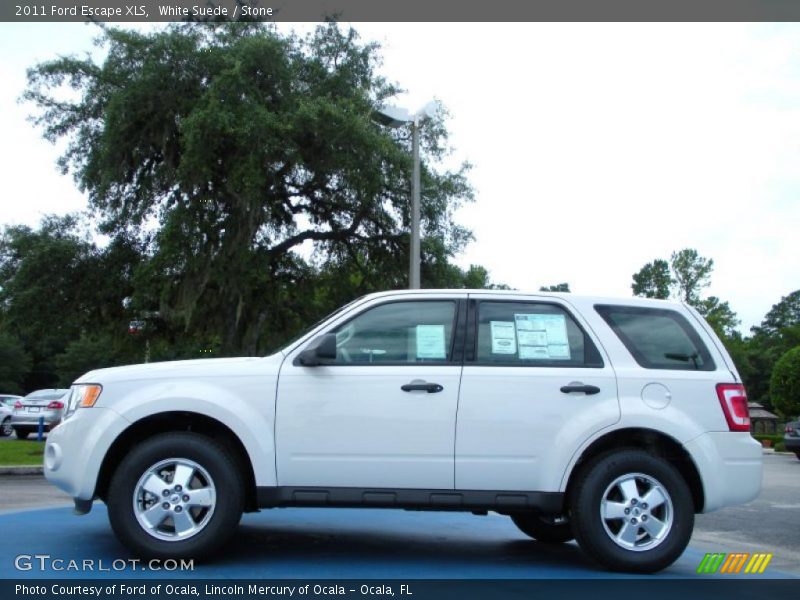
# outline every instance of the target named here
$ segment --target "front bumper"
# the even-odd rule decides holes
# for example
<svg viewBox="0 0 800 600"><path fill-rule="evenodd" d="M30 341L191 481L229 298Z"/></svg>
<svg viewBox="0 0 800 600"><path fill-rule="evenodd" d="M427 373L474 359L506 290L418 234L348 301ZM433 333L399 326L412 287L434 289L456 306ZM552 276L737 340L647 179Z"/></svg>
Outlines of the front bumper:
<svg viewBox="0 0 800 600"><path fill-rule="evenodd" d="M81 409L64 421L49 434L45 448L44 473L49 482L57 486L75 499L89 501L93 499L100 468L110 446L128 426L129 422L110 408L95 407Z"/></svg>
<svg viewBox="0 0 800 600"><path fill-rule="evenodd" d="M702 480L704 495L704 504L702 512L709 512L727 506L746 503L757 497L761 489L763 452L761 444L751 437L750 432L708 432L692 440L684 445L695 462Z"/></svg>

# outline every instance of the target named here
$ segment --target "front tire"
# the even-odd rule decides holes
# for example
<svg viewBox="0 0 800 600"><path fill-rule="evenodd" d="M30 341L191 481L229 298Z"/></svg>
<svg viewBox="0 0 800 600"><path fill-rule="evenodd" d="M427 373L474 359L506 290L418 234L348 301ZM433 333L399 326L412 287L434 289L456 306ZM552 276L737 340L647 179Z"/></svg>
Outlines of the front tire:
<svg viewBox="0 0 800 600"><path fill-rule="evenodd" d="M694 509L691 493L680 473L666 460L637 449L612 451L593 459L578 474L571 498L571 517L576 538L580 546L591 558L612 570L640 573L651 573L666 568L682 554L689 542L694 525Z"/></svg>
<svg viewBox="0 0 800 600"><path fill-rule="evenodd" d="M574 539L571 524L568 520L562 517L532 513L517 513L510 516L515 525L524 533L530 537L540 542L551 544L565 543Z"/></svg>
<svg viewBox="0 0 800 600"><path fill-rule="evenodd" d="M244 486L240 466L227 449L210 438L195 433L173 432L154 436L137 446L122 460L111 479L107 500L109 519L113 530L122 543L137 555L146 558L204 558L221 549L235 532L243 511L244 501Z"/></svg>

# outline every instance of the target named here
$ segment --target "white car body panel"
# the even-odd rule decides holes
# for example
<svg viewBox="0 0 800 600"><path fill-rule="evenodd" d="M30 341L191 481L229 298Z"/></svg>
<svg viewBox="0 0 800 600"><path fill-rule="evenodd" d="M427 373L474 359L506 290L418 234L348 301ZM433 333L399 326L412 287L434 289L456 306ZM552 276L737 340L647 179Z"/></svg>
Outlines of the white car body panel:
<svg viewBox="0 0 800 600"><path fill-rule="evenodd" d="M749 435L730 432L716 396L715 384L739 381L730 357L701 318L680 304L662 301L477 290L417 290L374 294L356 301L278 353L265 358L207 359L104 369L85 374L77 383L100 383L104 389L95 409L79 409L49 435L45 472L49 480L77 498L87 500L93 495L102 458L116 438L132 424L155 413L182 411L201 413L224 424L240 439L251 462L258 487L295 486L501 490L564 492L580 455L604 434L629 428L649 429L668 436L686 448L702 479L707 511L754 498L760 488L761 449ZM344 365L309 367L295 366L292 361L316 337L366 309L390 300L462 299L475 298L557 302L567 308L593 340L603 358L604 368L518 367L463 365ZM717 367L710 371L644 369L638 365L619 338L594 309L595 303L666 308L677 311L693 324ZM439 383L445 388L439 393L401 392L399 386L417 379ZM595 396L560 393L559 386L574 382L595 385L603 391Z"/></svg>

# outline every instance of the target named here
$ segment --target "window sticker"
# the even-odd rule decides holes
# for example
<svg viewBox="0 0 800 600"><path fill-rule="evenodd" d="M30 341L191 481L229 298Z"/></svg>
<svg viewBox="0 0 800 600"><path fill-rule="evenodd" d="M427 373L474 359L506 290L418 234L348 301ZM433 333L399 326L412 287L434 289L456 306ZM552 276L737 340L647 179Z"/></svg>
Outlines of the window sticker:
<svg viewBox="0 0 800 600"><path fill-rule="evenodd" d="M514 325L512 321L490 321L491 337L491 352L494 354L516 354L517 350L517 346Z"/></svg>
<svg viewBox="0 0 800 600"><path fill-rule="evenodd" d="M445 325L416 325L416 355L418 359L446 359L445 329Z"/></svg>
<svg viewBox="0 0 800 600"><path fill-rule="evenodd" d="M565 314L515 314L515 321L516 331L519 342L519 358L533 360L569 360L571 357L568 342Z"/></svg>

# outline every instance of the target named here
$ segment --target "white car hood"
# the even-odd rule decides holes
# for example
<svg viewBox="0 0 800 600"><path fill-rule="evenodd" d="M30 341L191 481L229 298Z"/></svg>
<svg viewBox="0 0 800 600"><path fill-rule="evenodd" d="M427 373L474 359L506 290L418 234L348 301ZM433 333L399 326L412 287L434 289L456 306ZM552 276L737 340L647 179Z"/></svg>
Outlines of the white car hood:
<svg viewBox="0 0 800 600"><path fill-rule="evenodd" d="M79 377L74 383L106 383L148 379L152 380L188 378L225 377L237 376L263 376L277 373L284 358L281 351L267 357L247 357L183 360L131 365L93 370Z"/></svg>

